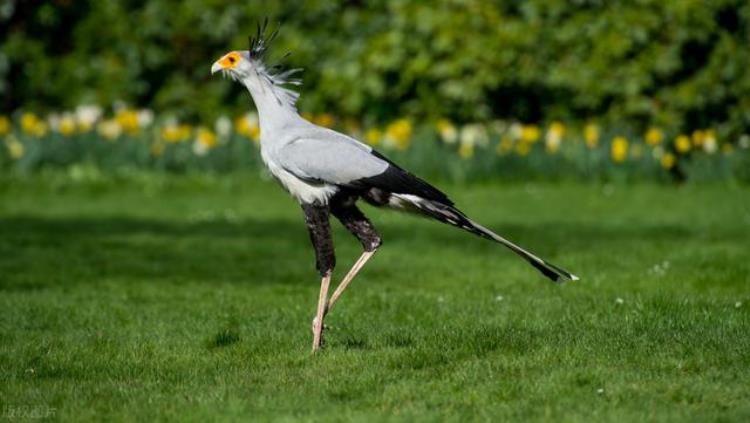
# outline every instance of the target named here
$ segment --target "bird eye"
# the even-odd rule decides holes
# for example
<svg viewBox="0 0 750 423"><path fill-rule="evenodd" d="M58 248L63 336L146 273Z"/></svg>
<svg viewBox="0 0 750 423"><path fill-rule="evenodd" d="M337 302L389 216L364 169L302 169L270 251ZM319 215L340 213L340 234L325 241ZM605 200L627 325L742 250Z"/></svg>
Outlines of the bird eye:
<svg viewBox="0 0 750 423"><path fill-rule="evenodd" d="M228 59L230 63L234 64L236 60L236 58L234 56L230 56Z"/></svg>

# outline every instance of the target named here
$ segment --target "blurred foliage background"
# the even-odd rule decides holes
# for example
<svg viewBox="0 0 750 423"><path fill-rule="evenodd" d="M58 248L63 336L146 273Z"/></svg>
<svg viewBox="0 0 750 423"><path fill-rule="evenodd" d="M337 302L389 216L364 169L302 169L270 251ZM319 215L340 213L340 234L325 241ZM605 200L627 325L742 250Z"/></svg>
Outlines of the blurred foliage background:
<svg viewBox="0 0 750 423"><path fill-rule="evenodd" d="M359 2L306 1L302 2L197 0L105 1L81 0L30 1L4 0L0 9L0 92L5 113L24 107L39 110L72 108L81 103L110 104L120 100L135 106L174 111L184 118L215 118L218 113L247 110L249 97L235 86L208 77L211 62L230 49L244 49L257 21L265 17L284 24L275 48L277 53L292 52L289 63L306 69L301 109L382 122L403 114L419 118L442 116L461 122L510 117L524 122L601 118L631 124L639 131L653 124L685 132L713 126L724 136L750 131L750 2L743 0L680 0L664 1L544 0L512 1L447 0L430 2L403 0Z"/></svg>
<svg viewBox="0 0 750 423"><path fill-rule="evenodd" d="M608 137L607 150L614 162L640 150L627 147L632 137L642 137L642 145L659 146L653 157L678 180L686 175L680 154L687 157L690 149L706 147L706 152L746 149L739 165L719 164L734 169L744 168L750 136L750 3L745 0L512 0L490 1L470 0L307 1L149 0L58 0L46 1L0 0L0 115L10 115L28 133L42 135L40 124L20 117L24 111L42 115L98 104L106 114L116 114L123 105L192 124L212 126L223 116L233 117L252 109L248 94L238 86L208 75L211 63L229 50L247 48L247 37L264 17L283 25L271 57L291 52L287 65L305 68L300 110L313 115L325 114L328 126L352 121L349 132L366 139L366 128L393 129L402 138L420 134L411 124L428 123L442 135L459 132L462 158L472 158L475 143L527 155L530 144L546 135L536 126L511 126L513 122L549 128L553 133L553 154L568 128L578 128L577 140ZM497 128L498 137L487 143L473 141L483 137L467 134L460 126L478 123ZM7 142L11 157L18 158L35 149L22 138ZM128 115L115 121L128 135ZM513 139L503 146L502 135L510 133ZM526 137L529 145L511 143ZM579 166L592 167L590 158ZM471 139L468 151L463 138ZM482 168L480 159L471 166Z"/></svg>

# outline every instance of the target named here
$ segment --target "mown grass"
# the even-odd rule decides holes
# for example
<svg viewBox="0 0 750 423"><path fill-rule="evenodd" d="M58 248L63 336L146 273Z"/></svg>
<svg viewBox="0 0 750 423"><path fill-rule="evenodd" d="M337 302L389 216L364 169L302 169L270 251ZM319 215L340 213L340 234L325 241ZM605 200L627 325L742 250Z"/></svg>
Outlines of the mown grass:
<svg viewBox="0 0 750 423"><path fill-rule="evenodd" d="M167 177L152 175L74 183L66 174L26 179L5 176L0 183L0 399L5 418L20 407L48 407L55 419L173 420L190 421L254 419L292 421L436 420L671 421L746 421L750 416L750 247L750 189L730 186L509 185L444 186L462 208L482 222L583 277L581 281L561 286L550 284L526 264L502 248L437 223L366 208L385 238L385 245L328 318L327 348L317 356L310 355L310 325L319 286L300 210L275 184L252 177ZM360 252L357 243L336 224L340 277Z"/></svg>

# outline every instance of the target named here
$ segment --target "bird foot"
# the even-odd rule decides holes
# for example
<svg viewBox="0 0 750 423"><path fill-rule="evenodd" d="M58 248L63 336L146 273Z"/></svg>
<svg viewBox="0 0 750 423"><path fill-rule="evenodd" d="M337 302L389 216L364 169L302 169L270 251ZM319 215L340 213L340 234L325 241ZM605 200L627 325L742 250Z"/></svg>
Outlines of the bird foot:
<svg viewBox="0 0 750 423"><path fill-rule="evenodd" d="M327 327L325 324L320 328L320 339L319 343L318 348L321 348L325 346L324 332ZM316 316L315 318L313 318L311 326L312 326L312 331L314 338L318 327L318 320Z"/></svg>
<svg viewBox="0 0 750 423"><path fill-rule="evenodd" d="M311 327L313 334L315 333L316 329L317 321L317 317L313 318L311 326ZM324 324L322 328L321 333L325 330L328 329L328 326Z"/></svg>

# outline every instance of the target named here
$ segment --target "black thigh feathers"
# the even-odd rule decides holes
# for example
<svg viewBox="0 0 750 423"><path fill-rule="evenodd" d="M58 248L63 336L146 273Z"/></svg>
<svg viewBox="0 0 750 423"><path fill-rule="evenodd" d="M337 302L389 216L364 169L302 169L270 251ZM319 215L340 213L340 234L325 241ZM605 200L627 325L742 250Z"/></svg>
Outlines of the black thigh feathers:
<svg viewBox="0 0 750 423"><path fill-rule="evenodd" d="M346 192L341 192L330 199L329 204L325 205L313 204L302 204L306 223L311 241L315 250L316 258L316 267L322 276L332 271L336 263L334 248L329 218L332 214L341 222L343 226L359 240L365 251L371 252L376 250L382 243L382 239L372 224L356 206L357 195Z"/></svg>
<svg viewBox="0 0 750 423"><path fill-rule="evenodd" d="M316 253L316 268L323 277L335 268L335 257L334 248L329 221L330 209L329 205L307 204L301 204L302 208L304 212L305 222L308 229L310 238Z"/></svg>

